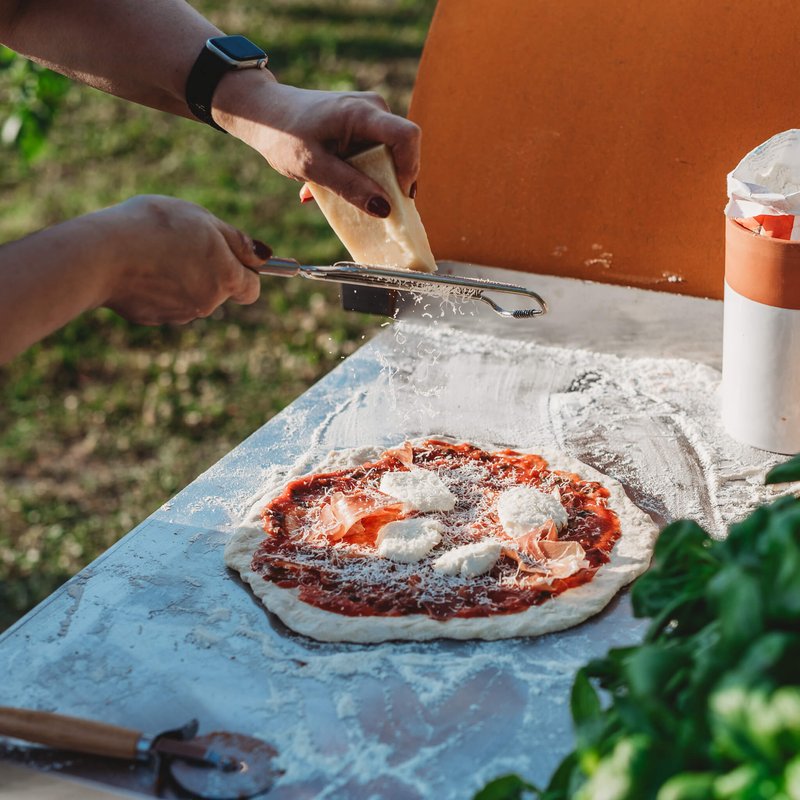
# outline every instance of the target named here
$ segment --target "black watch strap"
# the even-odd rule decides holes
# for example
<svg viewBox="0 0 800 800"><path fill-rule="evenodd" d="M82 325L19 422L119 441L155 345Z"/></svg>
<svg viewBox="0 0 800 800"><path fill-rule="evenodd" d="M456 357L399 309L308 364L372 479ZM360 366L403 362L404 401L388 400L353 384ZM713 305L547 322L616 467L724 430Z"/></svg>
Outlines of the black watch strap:
<svg viewBox="0 0 800 800"><path fill-rule="evenodd" d="M188 107L197 118L218 130L225 132L213 119L211 112L213 95L218 83L225 74L234 68L222 60L204 46L191 70L187 80L185 94Z"/></svg>

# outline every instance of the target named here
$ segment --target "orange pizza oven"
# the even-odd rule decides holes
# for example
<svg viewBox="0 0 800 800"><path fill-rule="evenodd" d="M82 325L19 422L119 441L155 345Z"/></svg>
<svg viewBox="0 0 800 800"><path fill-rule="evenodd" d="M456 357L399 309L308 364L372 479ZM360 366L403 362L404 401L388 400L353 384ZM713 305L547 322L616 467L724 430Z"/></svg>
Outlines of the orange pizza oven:
<svg viewBox="0 0 800 800"><path fill-rule="evenodd" d="M723 284L725 177L744 154L776 132L796 125L800 108L800 8L787 0L777 0L767 6L704 0L675 0L671 3L519 0L439 0L420 66L410 114L423 128L423 160L417 202L437 258L719 298Z"/></svg>

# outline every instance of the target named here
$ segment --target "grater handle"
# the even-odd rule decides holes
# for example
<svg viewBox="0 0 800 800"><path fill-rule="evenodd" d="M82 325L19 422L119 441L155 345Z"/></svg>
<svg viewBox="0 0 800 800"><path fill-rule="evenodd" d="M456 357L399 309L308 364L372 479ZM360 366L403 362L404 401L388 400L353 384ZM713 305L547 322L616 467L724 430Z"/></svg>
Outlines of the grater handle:
<svg viewBox="0 0 800 800"><path fill-rule="evenodd" d="M260 274L287 277L301 276L310 279L359 286L375 287L435 295L444 291L452 292L453 299L464 300L479 300L490 306L495 313L508 319L523 319L536 317L547 313L548 307L546 302L538 293L517 285L481 279L410 271L345 262L338 262L332 265L320 266L302 265L294 259L272 258L255 270ZM489 296L491 294L506 294L532 299L535 305L529 308L516 310L505 309Z"/></svg>
<svg viewBox="0 0 800 800"><path fill-rule="evenodd" d="M301 266L297 260L289 258L284 258L272 257L262 265L253 270L259 274L280 277L295 277L301 272Z"/></svg>

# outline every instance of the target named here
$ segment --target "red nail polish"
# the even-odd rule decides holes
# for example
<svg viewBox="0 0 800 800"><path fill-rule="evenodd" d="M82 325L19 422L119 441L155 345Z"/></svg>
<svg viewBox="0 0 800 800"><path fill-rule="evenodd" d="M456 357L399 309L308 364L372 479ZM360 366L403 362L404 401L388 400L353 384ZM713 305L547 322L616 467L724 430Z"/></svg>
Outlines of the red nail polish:
<svg viewBox="0 0 800 800"><path fill-rule="evenodd" d="M259 240L253 240L252 248L255 255L263 261L267 261L272 256L272 252L271 248Z"/></svg>
<svg viewBox="0 0 800 800"><path fill-rule="evenodd" d="M389 216L391 212L391 208L387 200L379 196L375 196L369 200L366 206L366 210L373 215L381 218L385 218Z"/></svg>
<svg viewBox="0 0 800 800"><path fill-rule="evenodd" d="M305 197L301 197L300 200L301 204L305 204L306 203L311 202L314 200L313 196L307 196Z"/></svg>

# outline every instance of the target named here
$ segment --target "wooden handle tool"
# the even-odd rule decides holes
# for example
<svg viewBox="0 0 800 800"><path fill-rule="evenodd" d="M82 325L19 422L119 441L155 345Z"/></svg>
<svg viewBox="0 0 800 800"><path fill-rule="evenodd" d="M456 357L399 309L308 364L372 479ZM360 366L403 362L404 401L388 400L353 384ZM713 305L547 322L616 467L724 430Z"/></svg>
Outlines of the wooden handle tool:
<svg viewBox="0 0 800 800"><path fill-rule="evenodd" d="M0 706L0 735L11 737L52 747L89 754L133 760L141 757L140 743L144 738L141 732L117 726L48 712L14 708Z"/></svg>
<svg viewBox="0 0 800 800"><path fill-rule="evenodd" d="M47 712L0 706L0 736L10 737L59 749L132 761L154 761L156 768L156 792L160 791L165 776L169 774L184 789L193 795L210 800L224 800L235 797L246 798L266 792L283 772L273 764L278 752L271 745L254 737L234 733L216 732L196 737L198 722L194 719L182 728L162 733L154 736L118 726Z"/></svg>

